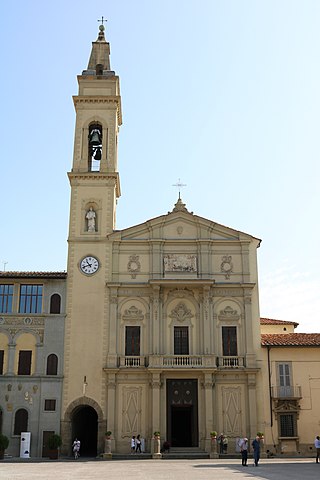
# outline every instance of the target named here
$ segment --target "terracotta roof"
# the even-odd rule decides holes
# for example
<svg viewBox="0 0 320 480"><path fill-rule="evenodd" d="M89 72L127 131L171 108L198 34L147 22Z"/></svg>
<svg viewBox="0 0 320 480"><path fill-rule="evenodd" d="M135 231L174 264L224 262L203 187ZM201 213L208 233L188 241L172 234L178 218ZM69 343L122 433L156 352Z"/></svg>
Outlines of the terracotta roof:
<svg viewBox="0 0 320 480"><path fill-rule="evenodd" d="M62 279L67 277L67 272L34 272L12 271L2 272L4 271L0 272L0 278L62 278Z"/></svg>
<svg viewBox="0 0 320 480"><path fill-rule="evenodd" d="M293 321L288 321L280 320L265 318L260 318L260 324L263 325L294 325L295 327L299 325L300 324Z"/></svg>
<svg viewBox="0 0 320 480"><path fill-rule="evenodd" d="M320 333L289 333L285 334L261 334L261 342L262 346L320 346Z"/></svg>

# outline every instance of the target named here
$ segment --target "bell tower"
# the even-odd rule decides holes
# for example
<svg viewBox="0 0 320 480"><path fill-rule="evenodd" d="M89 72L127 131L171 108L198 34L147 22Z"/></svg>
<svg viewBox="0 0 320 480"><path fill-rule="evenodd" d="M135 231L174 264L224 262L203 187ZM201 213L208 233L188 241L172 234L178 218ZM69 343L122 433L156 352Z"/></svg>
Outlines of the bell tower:
<svg viewBox="0 0 320 480"><path fill-rule="evenodd" d="M73 163L71 172L68 173L71 189L69 233L68 240L67 313L66 318L65 341L63 403L61 430L65 452L71 444L71 437L76 434L79 426L73 423L73 413L87 405L86 415L97 415L98 437L103 443L105 428L104 382L103 371L106 347L105 343L106 327L106 283L112 267L112 253L106 237L115 230L116 203L120 190L117 155L118 132L122 121L119 77L110 69L110 47L105 38L105 27L100 25L97 40L93 42L88 67L77 77L79 88L78 95L73 97L76 114Z"/></svg>
<svg viewBox="0 0 320 480"><path fill-rule="evenodd" d="M76 120L73 165L72 170L68 175L72 191L71 202L69 241L73 236L88 232L100 237L104 237L115 229L116 200L120 195L120 184L118 171L117 148L119 127L122 123L120 88L119 78L110 68L110 48L109 43L105 41L104 26L100 24L98 39L92 43L92 49L87 69L78 76L79 92L73 99L76 112ZM95 215L94 221L89 224L89 220L86 216L86 211L92 211ZM80 215L79 209L83 210Z"/></svg>

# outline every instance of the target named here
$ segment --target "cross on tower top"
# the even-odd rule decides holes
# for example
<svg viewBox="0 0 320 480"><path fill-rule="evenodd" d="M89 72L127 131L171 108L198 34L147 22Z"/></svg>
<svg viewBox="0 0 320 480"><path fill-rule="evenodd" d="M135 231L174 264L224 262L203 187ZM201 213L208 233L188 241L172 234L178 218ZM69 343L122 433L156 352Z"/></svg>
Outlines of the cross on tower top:
<svg viewBox="0 0 320 480"><path fill-rule="evenodd" d="M172 185L173 186L178 188L179 196L179 200L180 198L180 194L181 188L185 187L186 186L188 185L186 184L184 184L182 183L180 178L179 177L177 183Z"/></svg>
<svg viewBox="0 0 320 480"><path fill-rule="evenodd" d="M108 21L105 19L104 19L103 15L102 18L97 20L97 21L102 23L101 24L103 27L103 23Z"/></svg>

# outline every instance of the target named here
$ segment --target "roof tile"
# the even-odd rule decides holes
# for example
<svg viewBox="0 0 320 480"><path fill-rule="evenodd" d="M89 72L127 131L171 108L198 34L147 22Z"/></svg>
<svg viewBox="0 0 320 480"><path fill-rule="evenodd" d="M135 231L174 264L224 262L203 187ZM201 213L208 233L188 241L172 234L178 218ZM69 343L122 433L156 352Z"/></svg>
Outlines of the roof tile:
<svg viewBox="0 0 320 480"><path fill-rule="evenodd" d="M288 333L284 334L261 334L261 342L262 346L320 346L320 333Z"/></svg>
<svg viewBox="0 0 320 480"><path fill-rule="evenodd" d="M260 318L260 324L263 325L294 325L295 327L299 325L300 324L293 321L287 321L274 319L264 318Z"/></svg>
<svg viewBox="0 0 320 480"><path fill-rule="evenodd" d="M34 272L12 271L2 272L4 271L0 272L0 278L66 278L67 276L67 272Z"/></svg>

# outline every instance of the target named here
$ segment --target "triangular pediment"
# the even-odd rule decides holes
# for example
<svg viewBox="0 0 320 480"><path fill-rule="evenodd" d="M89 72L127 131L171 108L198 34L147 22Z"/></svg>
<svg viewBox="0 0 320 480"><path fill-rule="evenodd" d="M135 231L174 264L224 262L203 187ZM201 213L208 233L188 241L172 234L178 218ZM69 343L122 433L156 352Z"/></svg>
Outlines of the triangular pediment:
<svg viewBox="0 0 320 480"><path fill-rule="evenodd" d="M146 241L154 240L175 241L187 241L206 240L226 242L253 241L260 243L260 240L250 235L225 226L215 222L186 211L174 211L167 214L146 221L146 222L115 232L109 236L109 240L135 241L133 240Z"/></svg>

